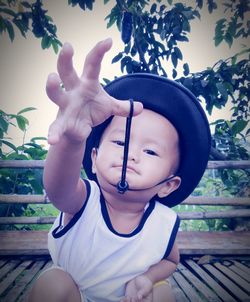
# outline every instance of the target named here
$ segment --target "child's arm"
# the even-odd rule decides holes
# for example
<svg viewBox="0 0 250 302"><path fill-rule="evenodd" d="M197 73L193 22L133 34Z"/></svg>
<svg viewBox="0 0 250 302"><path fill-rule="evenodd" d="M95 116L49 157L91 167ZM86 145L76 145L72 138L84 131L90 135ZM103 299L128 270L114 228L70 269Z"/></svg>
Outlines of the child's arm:
<svg viewBox="0 0 250 302"><path fill-rule="evenodd" d="M98 81L102 61L104 54L111 48L112 42L110 38L97 44L86 57L82 75L80 78L74 69L72 61L73 53L73 49L69 43L64 45L59 55L57 64L58 74L53 74L49 75L46 88L47 94L52 101L58 105L59 109L56 119L49 128L48 143L51 144L45 164L43 181L46 192L49 198L59 210L72 215L79 211L85 201L86 195L86 190L84 182L80 178L80 170L85 149L86 140L90 133L93 127L101 123L112 115L128 116L130 109L129 102L122 102L113 98L106 93ZM134 115L139 114L142 110L142 105L135 102ZM60 88L63 83L64 89Z"/></svg>
<svg viewBox="0 0 250 302"><path fill-rule="evenodd" d="M144 275L150 279L153 284L155 284L160 281L166 279L174 273L178 264L180 260L179 250L176 243L174 243L173 247L170 254L169 254L168 258L167 258L152 266L149 269Z"/></svg>
<svg viewBox="0 0 250 302"><path fill-rule="evenodd" d="M174 273L179 262L179 251L176 243L174 243L173 247L170 254L167 259L162 260L148 269L148 271L143 274L138 276L127 283L125 297L121 302L129 302L134 300L132 299L138 299L139 301L143 298L147 298L152 296L152 292L154 284L158 282L166 279ZM147 300L151 301L150 298Z"/></svg>

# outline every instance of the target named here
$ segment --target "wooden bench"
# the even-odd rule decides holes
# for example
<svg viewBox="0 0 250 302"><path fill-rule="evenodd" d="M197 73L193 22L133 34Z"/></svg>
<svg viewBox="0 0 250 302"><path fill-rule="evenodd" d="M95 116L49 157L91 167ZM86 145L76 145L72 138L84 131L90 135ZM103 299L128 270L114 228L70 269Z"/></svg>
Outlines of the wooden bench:
<svg viewBox="0 0 250 302"><path fill-rule="evenodd" d="M181 254L181 261L177 270L171 278L171 283L173 287L178 301L250 301L250 231L197 231L183 230L178 233L177 239ZM47 230L5 230L0 232L0 301L24 301L28 291L39 272L51 264L47 246ZM182 221L230 218L250 218L250 198L233 198L193 196L182 202L186 206L226 206L222 209L218 210L192 211L180 212L179 215ZM48 204L49 202L45 195L11 195L0 194L0 204ZM56 217L0 217L0 225L35 225L52 224ZM20 168L43 169L44 161L0 161L0 168ZM250 169L250 161L234 161L228 162L210 161L207 169L220 169L224 168L245 169Z"/></svg>

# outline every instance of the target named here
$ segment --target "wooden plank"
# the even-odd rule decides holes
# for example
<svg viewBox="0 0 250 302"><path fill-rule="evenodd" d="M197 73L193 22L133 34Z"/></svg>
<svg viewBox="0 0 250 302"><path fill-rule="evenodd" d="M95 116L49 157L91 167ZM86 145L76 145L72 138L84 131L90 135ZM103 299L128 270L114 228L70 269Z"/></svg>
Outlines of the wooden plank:
<svg viewBox="0 0 250 302"><path fill-rule="evenodd" d="M0 160L0 168L43 168L44 166L45 161L43 160ZM224 168L243 169L249 169L250 167L250 161L248 160L237 160L235 161L209 161L207 167L207 169L220 169Z"/></svg>
<svg viewBox="0 0 250 302"><path fill-rule="evenodd" d="M245 271L241 269L230 261L230 263L229 265L227 261L226 263L224 262L223 261L223 265L227 266L228 268L240 276L248 282L250 283L250 274L246 273Z"/></svg>
<svg viewBox="0 0 250 302"><path fill-rule="evenodd" d="M186 278L197 290L203 296L209 301L212 302L216 302L221 301L209 287L208 287L202 282L192 273L186 267L180 263L178 266L178 269L183 276L186 277Z"/></svg>
<svg viewBox="0 0 250 302"><path fill-rule="evenodd" d="M190 301L195 302L201 302L201 300L198 294L197 293L187 280L177 271L178 272L173 273L173 277L175 281L176 281L178 285L189 299Z"/></svg>
<svg viewBox="0 0 250 302"><path fill-rule="evenodd" d="M17 276L21 274L23 270L25 270L27 266L31 264L32 261L30 259L29 261L25 261L23 262L16 268L8 274L8 276L1 282L0 287L0 295L2 295L5 290L14 282L17 277Z"/></svg>
<svg viewBox="0 0 250 302"><path fill-rule="evenodd" d="M177 236L177 241L181 255L203 255L207 254L214 255L250 255L250 232L245 231L239 232L241 231L213 232L189 231L186 232L180 231ZM0 231L0 255L48 255L47 242L47 231Z"/></svg>
<svg viewBox="0 0 250 302"><path fill-rule="evenodd" d="M49 201L46 195L40 195L36 194L32 195L10 194L0 194L0 203L3 204L20 204L18 203L27 204L45 204L49 203Z"/></svg>
<svg viewBox="0 0 250 302"><path fill-rule="evenodd" d="M208 164L207 169L220 169L224 168L241 169L249 169L250 167L250 161L248 160L244 160L240 161L240 160L238 161L209 161Z"/></svg>
<svg viewBox="0 0 250 302"><path fill-rule="evenodd" d="M231 218L240 218L238 217L246 218L250 217L250 209L244 208L246 209L221 210L212 211L208 210L203 212L179 212L178 215L179 216L181 220L191 220L189 219L196 220L214 219Z"/></svg>
<svg viewBox="0 0 250 302"><path fill-rule="evenodd" d="M0 168L44 168L44 165L45 161L43 160L0 160Z"/></svg>
<svg viewBox="0 0 250 302"><path fill-rule="evenodd" d="M188 198L184 200L181 204L184 205L209 205L222 206L220 205L229 206L250 206L250 198L246 197L247 198L239 197L219 197L199 196L189 196ZM1 202L1 198L0 200Z"/></svg>
<svg viewBox="0 0 250 302"><path fill-rule="evenodd" d="M8 260L7 259L4 259L0 260L0 269L6 264Z"/></svg>
<svg viewBox="0 0 250 302"><path fill-rule="evenodd" d="M177 302L188 302L190 301L178 285L172 276L168 278L169 281L173 291L176 301Z"/></svg>
<svg viewBox="0 0 250 302"><path fill-rule="evenodd" d="M3 302L16 301L16 300L20 295L23 291L27 285L35 276L39 271L41 268L45 263L45 261L38 261L33 264L31 269L25 271L25 275L19 280L18 281L11 289L1 300Z"/></svg>
<svg viewBox="0 0 250 302"><path fill-rule="evenodd" d="M219 197L199 196L189 196L189 197L181 203L184 205L207 205L222 206L220 205L229 206L250 206L250 198L246 197L247 198L239 197ZM3 204L20 204L18 203L27 204L44 204L51 203L46 195L33 194L31 195L11 194L0 194L0 203Z"/></svg>
<svg viewBox="0 0 250 302"><path fill-rule="evenodd" d="M196 262L192 260L183 261L189 266L189 267L195 271L204 282L210 286L222 300L223 301L227 301L236 302L236 300L222 287L216 282L214 278L213 278L196 263Z"/></svg>
<svg viewBox="0 0 250 302"><path fill-rule="evenodd" d="M11 260L9 261L1 268L0 273L0 279L1 279L6 275L12 270L16 267L17 267L20 262L20 260Z"/></svg>
<svg viewBox="0 0 250 302"><path fill-rule="evenodd" d="M222 264L217 262L218 263L214 263L214 266L227 276L232 280L238 285L242 288L249 294L250 292L250 283L246 281L240 276L231 270L227 267L223 265ZM250 299L250 296L249 297Z"/></svg>
<svg viewBox="0 0 250 302"><path fill-rule="evenodd" d="M220 271L210 264L204 264L203 267L212 274L214 278L215 278L230 292L241 301L248 301L250 300L250 296L247 294L238 286L223 274Z"/></svg>
<svg viewBox="0 0 250 302"><path fill-rule="evenodd" d="M54 220L55 222L56 217L52 216L48 217L39 216L41 217L0 217L0 225L5 225L24 224L53 224Z"/></svg>
<svg viewBox="0 0 250 302"><path fill-rule="evenodd" d="M238 261L233 260L233 263L236 264L234 265L238 267L243 271L250 276L250 269L246 266L240 262Z"/></svg>
<svg viewBox="0 0 250 302"><path fill-rule="evenodd" d="M180 253L183 255L202 255L206 254L219 255L250 255L250 231L220 231L213 232L191 231L180 231L177 235L177 242L180 249Z"/></svg>
<svg viewBox="0 0 250 302"><path fill-rule="evenodd" d="M219 210L215 211L197 212L179 212L178 215L179 216L181 220L191 220L189 219L196 220L214 219L231 218L245 218L250 217L250 209L237 209L233 210ZM0 217L0 225L4 225L27 224L53 224L53 221L54 223L56 217L52 216L29 217L25 216L26 217Z"/></svg>
<svg viewBox="0 0 250 302"><path fill-rule="evenodd" d="M0 231L0 254L3 255L48 255L47 243L48 231Z"/></svg>

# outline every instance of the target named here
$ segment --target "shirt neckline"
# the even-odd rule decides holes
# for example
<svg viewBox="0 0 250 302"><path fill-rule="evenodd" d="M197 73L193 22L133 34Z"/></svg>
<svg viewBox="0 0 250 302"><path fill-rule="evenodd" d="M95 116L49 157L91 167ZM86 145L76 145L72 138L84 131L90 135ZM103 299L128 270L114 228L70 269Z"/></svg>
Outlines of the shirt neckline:
<svg viewBox="0 0 250 302"><path fill-rule="evenodd" d="M145 223L152 212L155 206L155 201L153 200L150 201L148 206L145 211L142 217L140 222L136 228L130 233L126 234L117 232L113 227L110 218L107 208L105 200L103 195L101 192L100 199L101 209L102 215L106 225L111 232L118 236L123 237L130 237L134 236L139 233L142 229Z"/></svg>

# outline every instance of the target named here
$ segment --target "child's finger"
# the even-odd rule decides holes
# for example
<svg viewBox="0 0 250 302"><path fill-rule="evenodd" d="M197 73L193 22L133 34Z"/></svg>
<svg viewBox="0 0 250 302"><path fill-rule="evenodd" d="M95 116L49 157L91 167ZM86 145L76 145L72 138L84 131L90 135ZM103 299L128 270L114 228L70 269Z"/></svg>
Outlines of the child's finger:
<svg viewBox="0 0 250 302"><path fill-rule="evenodd" d="M64 96L64 93L61 86L61 82L59 76L55 73L53 73L48 76L48 77L46 85L46 91L49 98L61 108L63 108L66 104L66 100Z"/></svg>
<svg viewBox="0 0 250 302"><path fill-rule="evenodd" d="M112 40L113 39L109 38L107 39L102 41L96 44L96 46L90 51L86 57L84 65L82 77L86 77L87 79L94 80L98 80L101 67L101 63L105 53L111 48L112 44Z"/></svg>
<svg viewBox="0 0 250 302"><path fill-rule="evenodd" d="M112 115L115 115L127 117L129 115L130 111L130 102L128 101L120 101L113 98L112 99ZM143 109L143 104L140 102L135 101L134 104L134 111L133 115L135 116L141 113Z"/></svg>
<svg viewBox="0 0 250 302"><path fill-rule="evenodd" d="M62 135L62 126L58 120L57 120L53 122L49 128L48 137L48 142L50 145L54 145L58 143L59 142Z"/></svg>
<svg viewBox="0 0 250 302"><path fill-rule="evenodd" d="M73 62L72 59L74 51L70 43L65 43L63 46L62 50L60 52L57 63L57 67L59 75L63 83L66 90L68 90L72 89L78 85L80 81L80 80L73 66Z"/></svg>

